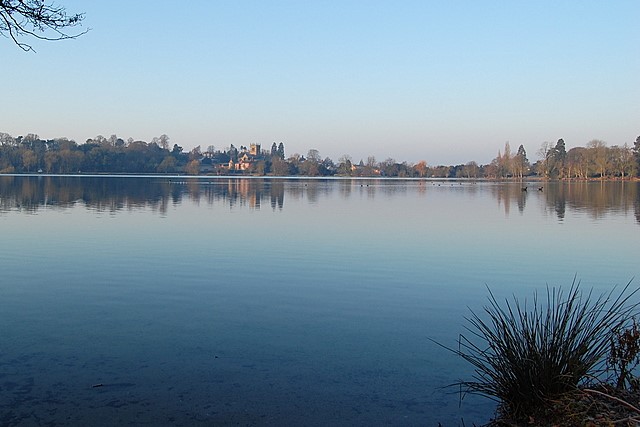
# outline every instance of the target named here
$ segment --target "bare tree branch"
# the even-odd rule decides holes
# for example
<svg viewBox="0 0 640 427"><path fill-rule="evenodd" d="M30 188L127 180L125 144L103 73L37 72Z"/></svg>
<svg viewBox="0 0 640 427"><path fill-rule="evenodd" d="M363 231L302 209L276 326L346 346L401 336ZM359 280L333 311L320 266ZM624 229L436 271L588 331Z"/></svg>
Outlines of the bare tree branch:
<svg viewBox="0 0 640 427"><path fill-rule="evenodd" d="M66 32L70 28L80 26L84 18L84 13L68 14L65 8L47 0L0 0L0 34L10 39L20 48L25 51L34 51L32 46L21 39L32 37L39 40L54 41L76 38L86 33L88 29L75 33Z"/></svg>

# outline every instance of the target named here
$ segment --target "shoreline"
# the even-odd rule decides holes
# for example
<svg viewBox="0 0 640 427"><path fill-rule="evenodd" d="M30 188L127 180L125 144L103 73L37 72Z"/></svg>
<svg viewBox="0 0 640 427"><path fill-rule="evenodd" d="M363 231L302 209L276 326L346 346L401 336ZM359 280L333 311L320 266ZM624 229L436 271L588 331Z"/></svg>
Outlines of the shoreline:
<svg viewBox="0 0 640 427"><path fill-rule="evenodd" d="M488 178L484 177L478 178L456 177L411 177L381 176L377 175L366 176L332 175L324 176L286 175L229 174L225 175L213 174L200 174L196 175L186 174L140 173L99 172L81 173L0 173L0 177L133 177L184 178L220 178L281 179L303 179L320 180L324 179L379 180L433 181L491 182L548 182L557 183L596 182L640 182L640 177L577 178L547 178L534 176L518 178Z"/></svg>

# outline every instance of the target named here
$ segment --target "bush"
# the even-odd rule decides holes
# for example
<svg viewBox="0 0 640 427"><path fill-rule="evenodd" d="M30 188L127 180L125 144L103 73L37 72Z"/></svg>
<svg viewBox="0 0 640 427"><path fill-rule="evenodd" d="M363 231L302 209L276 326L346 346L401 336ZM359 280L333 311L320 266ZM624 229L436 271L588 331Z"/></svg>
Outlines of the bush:
<svg viewBox="0 0 640 427"><path fill-rule="evenodd" d="M640 363L640 327L634 317L631 321L631 325L626 328L613 331L610 341L610 350L607 359L607 369L613 372L616 389L622 389L629 388L635 391L638 391L638 379L634 377L633 372Z"/></svg>
<svg viewBox="0 0 640 427"><path fill-rule="evenodd" d="M591 291L584 295L579 288L579 283L574 280L566 296L560 288L547 288L544 305L534 293L532 306L528 309L526 300L522 304L515 296L512 303L506 300L504 306L500 305L490 290L489 305L484 307L484 313L488 316L485 320L472 311L467 328L470 338L461 334L458 350L451 350L476 367L472 381L460 381L457 385L467 392L483 395L498 401L502 413L512 419L527 419L547 407L551 401L575 390L588 379L596 378L603 373L605 359L610 349L613 332L628 327L638 307L638 303L630 304L630 299L638 290L629 292L630 282L618 293L614 294L615 289L594 299Z"/></svg>

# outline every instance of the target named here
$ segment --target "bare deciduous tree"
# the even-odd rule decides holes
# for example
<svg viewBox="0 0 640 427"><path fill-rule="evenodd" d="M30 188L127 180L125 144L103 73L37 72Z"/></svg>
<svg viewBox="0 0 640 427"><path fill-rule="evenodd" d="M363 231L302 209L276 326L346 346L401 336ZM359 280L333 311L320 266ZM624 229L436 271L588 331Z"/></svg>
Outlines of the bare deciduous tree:
<svg viewBox="0 0 640 427"><path fill-rule="evenodd" d="M88 30L70 34L67 29L80 26L84 18L84 13L68 14L65 8L47 0L0 0L0 34L10 39L24 51L34 51L33 47L22 40L31 37L41 40L54 41L68 39L73 39L87 32Z"/></svg>
<svg viewBox="0 0 640 427"><path fill-rule="evenodd" d="M540 149L536 152L540 158L538 174L544 176L544 178L549 178L550 173L551 159L551 155L553 148L552 143L546 141L542 143Z"/></svg>
<svg viewBox="0 0 640 427"><path fill-rule="evenodd" d="M610 167L610 161L609 154L606 143L600 140L595 139L587 143L588 152L593 167L595 171L599 174L601 179L605 179L607 172Z"/></svg>

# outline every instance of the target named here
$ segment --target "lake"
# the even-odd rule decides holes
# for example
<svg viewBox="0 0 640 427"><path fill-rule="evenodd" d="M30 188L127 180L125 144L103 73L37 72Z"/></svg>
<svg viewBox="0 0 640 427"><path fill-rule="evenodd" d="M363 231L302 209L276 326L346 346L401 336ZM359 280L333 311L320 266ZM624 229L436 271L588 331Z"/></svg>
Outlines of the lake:
<svg viewBox="0 0 640 427"><path fill-rule="evenodd" d="M472 375L470 367L431 340L455 347L470 309L479 313L487 302L488 286L500 300L515 295L524 299L548 285L568 287L576 275L584 288L603 292L639 279L640 184L627 182L530 183L371 179L301 179L72 176L1 176L0 181L0 333L0 425L438 425L451 426L481 424L493 417L496 404L482 397L460 396L449 384Z"/></svg>

